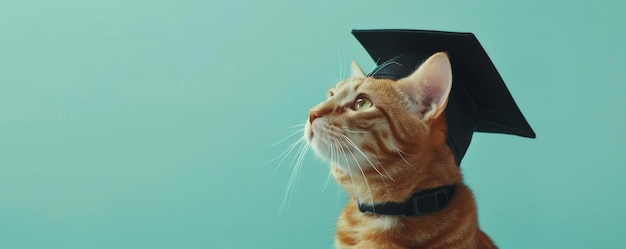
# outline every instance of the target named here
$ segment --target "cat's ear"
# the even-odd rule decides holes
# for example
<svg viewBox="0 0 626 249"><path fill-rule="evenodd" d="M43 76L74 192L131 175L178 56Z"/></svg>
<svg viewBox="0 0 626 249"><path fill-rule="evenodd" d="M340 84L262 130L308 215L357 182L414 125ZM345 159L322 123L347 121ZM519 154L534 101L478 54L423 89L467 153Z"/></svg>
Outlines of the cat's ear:
<svg viewBox="0 0 626 249"><path fill-rule="evenodd" d="M350 78L365 78L365 75L359 65L354 61L352 61L351 64L351 74Z"/></svg>
<svg viewBox="0 0 626 249"><path fill-rule="evenodd" d="M410 75L398 81L402 90L409 95L409 98L417 104L420 112L425 120L437 118L445 109L452 84L452 73L451 64L447 54L443 52L439 52L430 57L414 72Z"/></svg>

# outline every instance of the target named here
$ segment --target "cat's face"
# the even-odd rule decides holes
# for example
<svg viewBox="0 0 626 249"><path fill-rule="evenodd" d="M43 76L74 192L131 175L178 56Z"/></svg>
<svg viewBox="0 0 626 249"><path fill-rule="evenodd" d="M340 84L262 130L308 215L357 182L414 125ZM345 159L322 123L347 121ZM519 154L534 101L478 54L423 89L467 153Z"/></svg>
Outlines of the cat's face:
<svg viewBox="0 0 626 249"><path fill-rule="evenodd" d="M305 137L317 155L328 161L330 161L346 170L350 168L357 170L366 167L371 167L376 162L379 152L386 151L394 154L398 149L390 136L391 132L384 108L385 104L380 92L384 89L376 89L376 86L383 86L378 80L355 77L341 82L329 91L328 99L311 109L308 122L305 127ZM393 91L389 87L386 91Z"/></svg>
<svg viewBox="0 0 626 249"><path fill-rule="evenodd" d="M420 142L429 133L428 120L435 118L443 112L451 84L451 73L449 60L443 52L432 56L410 76L396 81L365 77L360 69L353 62L352 77L339 83L329 91L327 99L310 110L309 119L306 124L304 136L317 155L345 171L361 170L378 167L382 161L394 158L401 158L403 153L420 146Z"/></svg>

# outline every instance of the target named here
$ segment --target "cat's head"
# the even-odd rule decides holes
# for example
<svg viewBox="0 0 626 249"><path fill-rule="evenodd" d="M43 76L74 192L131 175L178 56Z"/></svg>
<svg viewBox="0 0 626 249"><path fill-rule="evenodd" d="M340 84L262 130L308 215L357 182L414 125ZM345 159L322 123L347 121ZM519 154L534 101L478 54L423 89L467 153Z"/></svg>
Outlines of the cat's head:
<svg viewBox="0 0 626 249"><path fill-rule="evenodd" d="M443 131L433 131L431 123L440 118L446 106L452 83L452 74L450 62L447 54L441 52L433 55L410 75L398 80L367 78L357 64L352 62L352 74L350 78L340 82L328 91L328 98L311 109L305 128L305 138L317 155L337 166L340 170L356 172L374 167L379 163L390 160L401 160L403 154L417 153L417 151L431 145L432 133L438 132L440 139L445 140L445 126Z"/></svg>

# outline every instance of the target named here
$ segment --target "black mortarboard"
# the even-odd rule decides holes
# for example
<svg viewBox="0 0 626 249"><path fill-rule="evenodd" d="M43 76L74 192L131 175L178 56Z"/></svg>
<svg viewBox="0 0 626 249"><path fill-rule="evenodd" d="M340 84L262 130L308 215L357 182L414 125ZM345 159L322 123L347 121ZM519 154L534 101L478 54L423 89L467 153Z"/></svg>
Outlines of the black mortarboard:
<svg viewBox="0 0 626 249"><path fill-rule="evenodd" d="M452 66L453 76L453 82L446 110L446 116L448 123L448 143L456 156L456 160L459 165L471 141L473 131L482 132L512 134L535 139L535 133L525 119L490 59L476 38L472 33L465 33L413 30L353 30L352 33L376 62L378 66L368 75L377 78L388 78L396 80L408 76L423 62L429 57L437 52L447 52Z"/></svg>

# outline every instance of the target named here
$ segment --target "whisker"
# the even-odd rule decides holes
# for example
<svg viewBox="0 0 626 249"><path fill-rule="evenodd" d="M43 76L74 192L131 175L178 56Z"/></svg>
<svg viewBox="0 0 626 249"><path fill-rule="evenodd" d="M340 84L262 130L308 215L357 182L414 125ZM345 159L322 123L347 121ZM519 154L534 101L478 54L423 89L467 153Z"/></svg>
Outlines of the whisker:
<svg viewBox="0 0 626 249"><path fill-rule="evenodd" d="M374 159L376 161L376 165L371 161L365 153L361 150L357 146L350 138L338 132L334 133L342 137L355 149L364 157L371 166L379 175L383 177L382 182L386 190L389 191L389 186L386 181L385 178L390 178L392 181L396 181L382 165L378 160ZM361 166L357 160L357 164L362 173L365 179L365 175ZM377 164L384 172L383 174L376 166ZM354 155L351 151L349 152L353 154L353 158L355 156ZM368 184L368 188L369 190L369 186ZM356 157L355 160L356 162ZM366 183L367 185L367 180Z"/></svg>
<svg viewBox="0 0 626 249"><path fill-rule="evenodd" d="M300 129L289 132L289 135L286 137L264 148L267 149L268 149L277 145L283 142L296 135L301 134L304 132L304 128L300 128Z"/></svg>
<svg viewBox="0 0 626 249"><path fill-rule="evenodd" d="M371 131L364 130L362 131L357 131L351 130L347 128L343 127L340 127L340 129L349 133L364 134L371 133Z"/></svg>
<svg viewBox="0 0 626 249"><path fill-rule="evenodd" d="M334 132L338 135L339 135L345 139L355 150L361 154L378 174L384 177L386 177L394 181L395 181L392 176L387 173L389 172L384 172L387 174L383 174L370 159L350 138L345 135L338 132ZM378 165L381 165L379 164L381 163L376 160ZM385 171L384 167L380 167Z"/></svg>
<svg viewBox="0 0 626 249"><path fill-rule="evenodd" d="M364 83L367 83L372 77L372 75L374 75L379 72L379 71L392 64L396 64L401 66L403 65L399 63L394 61L389 61L391 62L386 62L383 64L377 69L376 70L369 73L366 76ZM373 68L371 69L373 69L377 66L378 62L379 61L377 61Z"/></svg>
<svg viewBox="0 0 626 249"><path fill-rule="evenodd" d="M282 211L289 207L288 199L292 196L293 192L293 188L295 187L296 183L299 179L299 174L305 153L307 152L309 145L305 143L300 142L305 140L301 138L298 143L300 145L298 149L298 156L294 160L294 167L291 174L287 184L287 189L281 204L280 211Z"/></svg>
<svg viewBox="0 0 626 249"><path fill-rule="evenodd" d="M363 177L366 187L368 190L369 194L370 202L374 203L372 192L370 187L366 176L361 166L353 152L350 150L348 150L355 162ZM345 142L343 145L345 146ZM355 191L356 193L356 188ZM375 213L375 210L374 211Z"/></svg>
<svg viewBox="0 0 626 249"><path fill-rule="evenodd" d="M367 75L369 79L369 77L376 74L377 73L381 70L390 65L395 64L401 66L403 65L398 62L394 61L389 61L384 63L379 67L379 68L372 72ZM377 66L378 62L377 62L372 69L373 69Z"/></svg>
<svg viewBox="0 0 626 249"><path fill-rule="evenodd" d="M300 154L298 158L297 164L300 169L301 169L305 158L310 146L308 143L303 143L305 144L304 148ZM298 172L296 175L296 183L300 180L301 170L298 170Z"/></svg>
<svg viewBox="0 0 626 249"><path fill-rule="evenodd" d="M341 154L343 154L346 165L346 167L348 170L349 175L352 183L353 188L352 189L354 193L353 193L356 199L358 200L360 199L358 194L356 190L356 186L354 180L353 174L352 174L350 165L348 159L347 155L346 155L344 147L343 147L338 139L334 137L331 137L335 144L336 143L337 144L339 149L341 150Z"/></svg>
<svg viewBox="0 0 626 249"><path fill-rule="evenodd" d="M284 161L293 151L297 146L305 141L304 137L301 137L296 141L289 145L287 149L280 154L274 158L265 163L258 166L259 167L260 167L264 166L281 158L273 172L273 176L275 175L280 167Z"/></svg>
<svg viewBox="0 0 626 249"><path fill-rule="evenodd" d="M407 161L403 155L403 154L407 154L405 153L401 150L398 149L398 153L401 159L408 165L412 167L415 167L412 164Z"/></svg>
<svg viewBox="0 0 626 249"><path fill-rule="evenodd" d="M339 80L338 78L337 82L343 80L341 79L345 79L345 73L343 69L343 55L342 57L341 52L338 48L338 53L340 53L339 58Z"/></svg>
<svg viewBox="0 0 626 249"><path fill-rule="evenodd" d="M336 202L335 208L338 209L339 207L340 193L341 193L340 189L342 188L335 188L337 189Z"/></svg>
<svg viewBox="0 0 626 249"><path fill-rule="evenodd" d="M331 157L330 164L331 162L331 167L333 167L332 164L336 164L337 162L337 158L339 158L340 153L339 148L340 150L339 146L336 145L334 141L331 141L330 145L331 151ZM340 188L337 188L336 204L336 208L340 207L339 206L340 192ZM333 169L329 169L328 174L329 172L327 180L331 178L332 177L332 173L331 170Z"/></svg>
<svg viewBox="0 0 626 249"><path fill-rule="evenodd" d="M330 160L328 160L332 163L334 160L335 162L335 149L332 143L330 143L329 146L328 151L329 149ZM329 169L326 179L322 188L322 191L324 191L328 186L331 180L332 176L331 172Z"/></svg>
<svg viewBox="0 0 626 249"><path fill-rule="evenodd" d="M300 123L302 124L291 125L293 126L288 127L289 129L294 128L298 128L302 127L302 128L306 126L306 124L304 123Z"/></svg>

